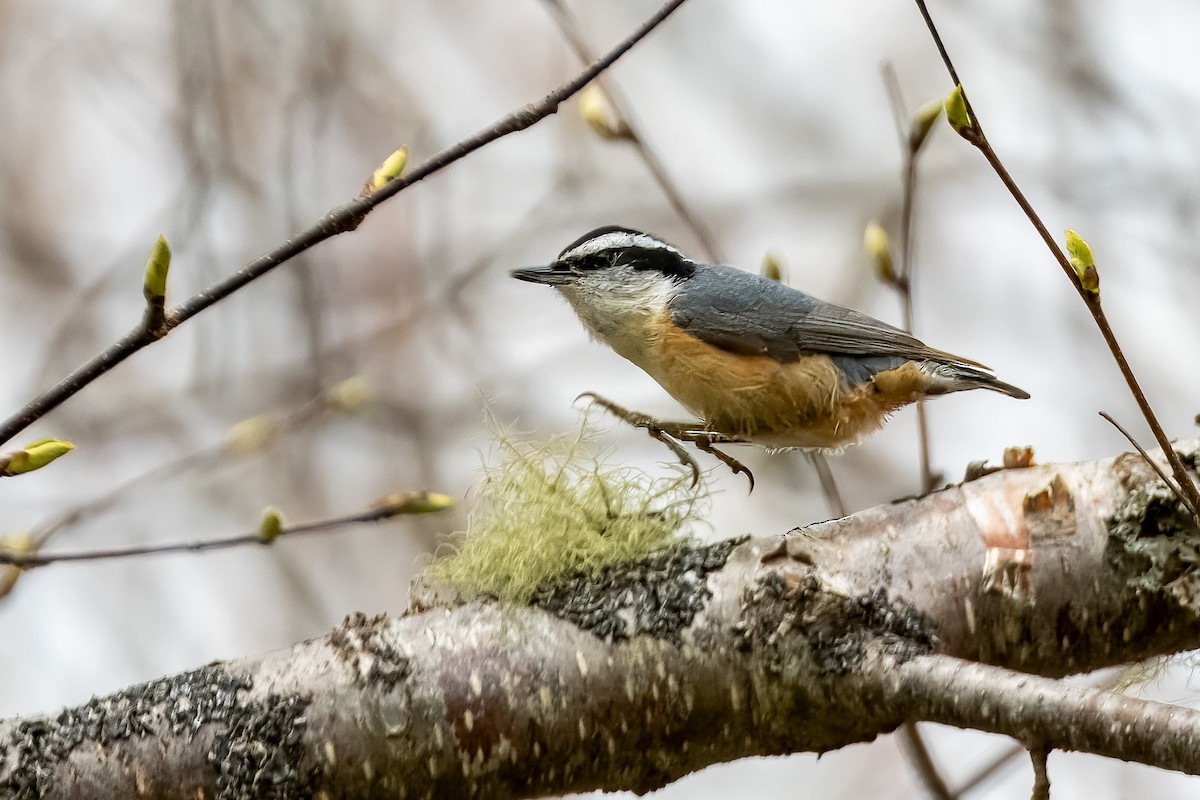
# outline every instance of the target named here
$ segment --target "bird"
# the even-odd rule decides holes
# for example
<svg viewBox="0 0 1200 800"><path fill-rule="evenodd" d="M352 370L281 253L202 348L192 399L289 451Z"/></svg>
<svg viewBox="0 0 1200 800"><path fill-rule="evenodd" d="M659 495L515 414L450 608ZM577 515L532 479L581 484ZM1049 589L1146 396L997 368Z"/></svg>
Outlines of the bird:
<svg viewBox="0 0 1200 800"><path fill-rule="evenodd" d="M611 224L591 231L567 245L549 265L511 270L512 278L553 287L566 299L589 334L647 373L671 396L701 421L697 423L661 423L587 392L593 400L671 446L671 440L689 440L754 479L740 463L711 447L715 444L755 443L766 448L837 452L881 428L895 411L922 398L982 388L1026 400L1030 394L1000 379L979 362L930 347L907 332L852 309L829 303L769 278L725 265L704 263L687 257L680 249L650 234Z"/></svg>

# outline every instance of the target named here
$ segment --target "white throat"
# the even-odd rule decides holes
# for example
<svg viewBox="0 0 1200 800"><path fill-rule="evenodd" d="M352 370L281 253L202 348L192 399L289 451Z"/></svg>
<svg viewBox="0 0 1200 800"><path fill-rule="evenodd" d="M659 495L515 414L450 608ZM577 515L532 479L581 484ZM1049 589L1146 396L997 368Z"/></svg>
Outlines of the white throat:
<svg viewBox="0 0 1200 800"><path fill-rule="evenodd" d="M582 323L592 336L608 345L621 356L644 368L651 350L657 346L660 335L661 319L666 312L668 303L677 291L676 282L660 273L622 268L613 268L602 273L582 276L576 282L557 287L572 306Z"/></svg>

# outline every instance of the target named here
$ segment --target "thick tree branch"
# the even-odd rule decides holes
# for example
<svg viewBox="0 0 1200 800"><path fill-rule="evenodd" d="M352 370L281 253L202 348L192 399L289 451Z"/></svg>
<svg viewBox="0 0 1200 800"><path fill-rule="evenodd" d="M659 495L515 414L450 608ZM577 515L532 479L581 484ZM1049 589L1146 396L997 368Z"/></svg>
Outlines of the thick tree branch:
<svg viewBox="0 0 1200 800"><path fill-rule="evenodd" d="M1193 519L1140 457L1131 454L1099 462L1003 471L958 487L773 537L687 546L544 592L530 609L477 602L389 619L355 616L329 635L265 657L240 660L145 684L52 716L0 723L0 795L20 797L181 797L406 796L522 797L603 788L648 791L704 766L746 756L836 749L893 730L906 720L930 720L1008 734L1033 747L1082 750L1200 774L1200 713L1073 686L1000 667L1053 676L1200 646L1197 581L1189 554L1200 544ZM1181 450L1195 464L1195 443Z"/></svg>

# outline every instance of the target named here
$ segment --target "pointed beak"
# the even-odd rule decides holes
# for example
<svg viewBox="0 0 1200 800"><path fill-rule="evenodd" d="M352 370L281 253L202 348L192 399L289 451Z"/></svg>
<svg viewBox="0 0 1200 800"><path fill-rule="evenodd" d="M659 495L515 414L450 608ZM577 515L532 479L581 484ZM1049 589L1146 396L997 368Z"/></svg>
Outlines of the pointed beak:
<svg viewBox="0 0 1200 800"><path fill-rule="evenodd" d="M532 267L512 270L510 274L518 280L554 286L562 285L573 282L577 276L567 268L561 265L551 265L543 267Z"/></svg>

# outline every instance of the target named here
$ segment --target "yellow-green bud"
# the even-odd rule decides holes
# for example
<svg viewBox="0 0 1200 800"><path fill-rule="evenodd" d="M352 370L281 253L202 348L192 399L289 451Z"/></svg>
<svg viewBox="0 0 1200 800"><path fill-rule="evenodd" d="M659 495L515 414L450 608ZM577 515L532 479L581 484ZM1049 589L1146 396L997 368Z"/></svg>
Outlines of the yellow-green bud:
<svg viewBox="0 0 1200 800"><path fill-rule="evenodd" d="M768 253L764 256L760 274L769 279L778 282L783 280L783 269L780 260L772 253Z"/></svg>
<svg viewBox="0 0 1200 800"><path fill-rule="evenodd" d="M374 394L371 387L364 378L357 376L345 380L337 384L326 394L326 401L330 408L343 412L353 412L374 400Z"/></svg>
<svg viewBox="0 0 1200 800"><path fill-rule="evenodd" d="M24 570L13 565L6 565L0 572L0 599L6 598L11 594Z"/></svg>
<svg viewBox="0 0 1200 800"><path fill-rule="evenodd" d="M168 243L164 236L160 234L154 245L146 266L144 276L144 297L148 303L161 303L165 302L167 280L172 254Z"/></svg>
<svg viewBox="0 0 1200 800"><path fill-rule="evenodd" d="M0 476L12 476L33 471L43 467L75 448L74 444L63 440L47 439L32 443L17 451L0 456Z"/></svg>
<svg viewBox="0 0 1200 800"><path fill-rule="evenodd" d="M937 120L943 112L944 106L943 101L933 100L921 107L913 116L911 120L909 136L909 147L913 153L917 152L923 145Z"/></svg>
<svg viewBox="0 0 1200 800"><path fill-rule="evenodd" d="M376 191L388 183L400 177L406 167L408 154L408 146L404 145L394 152L374 171L371 182L368 186L369 191Z"/></svg>
<svg viewBox="0 0 1200 800"><path fill-rule="evenodd" d="M618 117L607 95L598 84L589 84L580 94L580 112L587 125L600 137L609 140L630 140L634 137L625 122Z"/></svg>
<svg viewBox="0 0 1200 800"><path fill-rule="evenodd" d="M390 494L382 498L375 504L377 508L388 510L392 515L435 513L452 507L457 503L454 499L446 495L433 492L421 491L417 492Z"/></svg>
<svg viewBox="0 0 1200 800"><path fill-rule="evenodd" d="M973 129L974 125L967 109L961 84L956 86L944 102L944 106L948 122L955 131L961 135Z"/></svg>
<svg viewBox="0 0 1200 800"><path fill-rule="evenodd" d="M278 431L278 424L274 418L269 415L262 415L246 419L234 425L227 433L224 446L227 453L237 456L244 456L253 454L261 451L273 440Z"/></svg>
<svg viewBox="0 0 1200 800"><path fill-rule="evenodd" d="M265 544L269 544L279 537L282 532L283 522L281 512L276 507L269 507L264 510L260 523L258 534L261 542Z"/></svg>
<svg viewBox="0 0 1200 800"><path fill-rule="evenodd" d="M36 552L37 544L33 536L26 532L7 535L0 542L0 550L6 551L7 555L14 557L30 556ZM24 570L22 567L10 563L0 570L0 598L6 597L11 593Z"/></svg>
<svg viewBox="0 0 1200 800"><path fill-rule="evenodd" d="M893 286L897 284L897 277L895 273L893 260L890 251L888 233L877 223L872 222L866 226L863 239L864 249L870 259L876 275L880 280Z"/></svg>
<svg viewBox="0 0 1200 800"><path fill-rule="evenodd" d="M1095 296L1099 296L1099 278L1091 248L1086 241L1082 239L1076 231L1067 228L1065 232L1066 246L1069 262L1085 292Z"/></svg>

